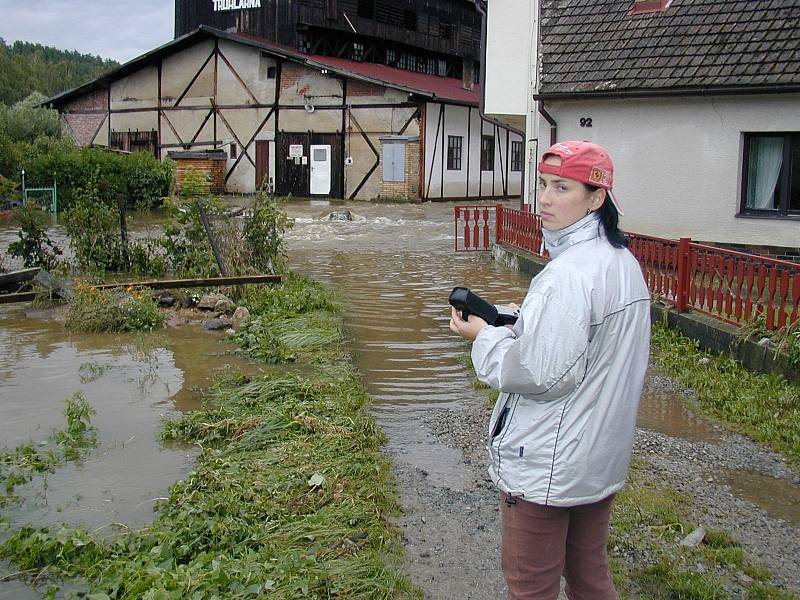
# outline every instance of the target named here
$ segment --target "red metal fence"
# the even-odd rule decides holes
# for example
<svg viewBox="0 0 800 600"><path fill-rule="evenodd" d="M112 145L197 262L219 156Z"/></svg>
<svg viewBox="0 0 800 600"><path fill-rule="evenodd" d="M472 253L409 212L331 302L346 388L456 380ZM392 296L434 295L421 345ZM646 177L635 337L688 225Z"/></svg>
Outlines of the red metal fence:
<svg viewBox="0 0 800 600"><path fill-rule="evenodd" d="M695 310L736 325L764 316L767 329L777 329L800 320L800 264L722 249L692 242L688 237L676 241L628 232L631 251L640 263L647 284L651 292L663 300L674 304L677 310ZM491 223L495 224L495 242L521 249L540 257L547 258L543 243L540 218L533 213L497 206L456 206L456 250L491 250ZM459 239L461 230L465 237Z"/></svg>

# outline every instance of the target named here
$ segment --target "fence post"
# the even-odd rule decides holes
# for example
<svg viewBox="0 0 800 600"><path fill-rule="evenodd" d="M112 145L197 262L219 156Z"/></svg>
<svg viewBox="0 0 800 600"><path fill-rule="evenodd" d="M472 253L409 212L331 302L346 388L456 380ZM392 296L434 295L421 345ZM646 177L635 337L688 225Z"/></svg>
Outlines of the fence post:
<svg viewBox="0 0 800 600"><path fill-rule="evenodd" d="M504 206L501 204L496 204L496 224L495 243L499 244L503 243L503 214Z"/></svg>
<svg viewBox="0 0 800 600"><path fill-rule="evenodd" d="M688 303L688 297L690 281L689 263L691 238L680 238L678 246L677 267L677 288L675 292L675 307L678 312L686 310Z"/></svg>

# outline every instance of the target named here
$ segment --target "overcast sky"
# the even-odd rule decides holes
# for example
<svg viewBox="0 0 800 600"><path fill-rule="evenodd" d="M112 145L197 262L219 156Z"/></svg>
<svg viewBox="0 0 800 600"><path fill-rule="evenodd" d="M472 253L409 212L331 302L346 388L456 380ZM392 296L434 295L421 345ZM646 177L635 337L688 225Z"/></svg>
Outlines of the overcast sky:
<svg viewBox="0 0 800 600"><path fill-rule="evenodd" d="M0 0L0 36L8 42L19 40L34 42L67 50L73 50L125 62L171 40L174 34L174 0Z"/></svg>

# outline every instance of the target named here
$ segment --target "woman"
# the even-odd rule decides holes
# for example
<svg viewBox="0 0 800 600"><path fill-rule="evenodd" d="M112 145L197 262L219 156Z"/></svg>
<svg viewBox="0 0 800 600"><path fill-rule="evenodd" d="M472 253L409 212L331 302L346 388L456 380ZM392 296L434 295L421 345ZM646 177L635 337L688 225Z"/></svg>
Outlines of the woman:
<svg viewBox="0 0 800 600"><path fill-rule="evenodd" d="M627 240L618 228L619 206L612 193L613 165L606 149L590 142L566 141L554 145L545 152L539 165L539 203L545 243L552 258L542 272L533 279L514 327L491 327L474 315L466 321L453 309L450 329L474 343L471 354L479 380L502 392L490 418L490 475L501 491L502 565L511 600L556 599L563 573L570 599L604 600L617 598L608 567L606 548L612 499L624 484L632 448L637 412L649 353L650 297L637 261L627 249Z"/></svg>

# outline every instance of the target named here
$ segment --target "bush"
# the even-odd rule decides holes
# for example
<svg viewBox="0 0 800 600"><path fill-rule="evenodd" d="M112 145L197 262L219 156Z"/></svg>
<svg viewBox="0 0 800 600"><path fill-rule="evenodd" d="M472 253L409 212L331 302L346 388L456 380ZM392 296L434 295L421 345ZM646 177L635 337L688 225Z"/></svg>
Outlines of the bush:
<svg viewBox="0 0 800 600"><path fill-rule="evenodd" d="M85 188L76 190L76 198L71 208L64 215L64 225L70 237L70 244L79 265L86 270L98 272L127 270L126 249L119 230L120 217L118 207L100 202L98 191L94 181L90 180Z"/></svg>
<svg viewBox="0 0 800 600"><path fill-rule="evenodd" d="M46 232L47 216L36 206L30 204L24 207L16 209L13 214L13 220L20 228L17 234L19 239L11 243L8 248L8 253L15 258L22 258L25 268L40 267L47 270L52 270L57 266L62 252L50 239Z"/></svg>
<svg viewBox="0 0 800 600"><path fill-rule="evenodd" d="M32 142L42 136L57 138L61 138L61 127L60 116L56 110L37 106L47 98L42 93L32 92L29 96L10 107L0 104L0 131L6 135L12 142Z"/></svg>
<svg viewBox="0 0 800 600"><path fill-rule="evenodd" d="M93 287L78 285L71 301L65 327L71 330L85 332L104 332L149 331L163 326L164 317L147 289L136 290L128 289L99 290Z"/></svg>
<svg viewBox="0 0 800 600"><path fill-rule="evenodd" d="M162 199L171 193L174 176L174 163L170 161L160 161L148 153L121 154L100 148L77 148L71 142L50 137L40 137L31 143L8 144L8 137L0 136L0 172L19 182L21 168L25 169L27 183L32 186L48 186L57 181L59 197L59 210L70 209L81 192L93 181L97 189L98 199L105 204L117 206L119 197L124 198L129 205L139 209L148 209L161 204Z"/></svg>
<svg viewBox="0 0 800 600"><path fill-rule="evenodd" d="M286 267L286 247L283 234L294 225L289 219L283 208L281 199L271 197L263 192L258 192L252 214L245 220L243 236L250 254L250 264L262 273L279 273L284 271Z"/></svg>

